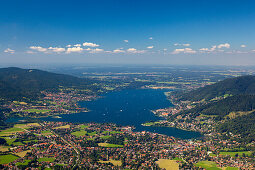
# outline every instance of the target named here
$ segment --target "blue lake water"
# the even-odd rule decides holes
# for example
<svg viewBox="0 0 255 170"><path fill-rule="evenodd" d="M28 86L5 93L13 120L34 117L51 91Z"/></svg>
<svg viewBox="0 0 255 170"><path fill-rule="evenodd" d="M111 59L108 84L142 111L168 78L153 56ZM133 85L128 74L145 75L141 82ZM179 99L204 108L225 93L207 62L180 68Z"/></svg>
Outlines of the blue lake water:
<svg viewBox="0 0 255 170"><path fill-rule="evenodd" d="M173 105L167 100L164 94L164 90L142 89L130 89L128 90L118 91L106 93L103 97L93 101L80 102L81 107L87 107L91 112L83 112L75 114L64 115L60 115L61 119L51 118L53 117L42 118L43 120L50 121L55 121L78 122L92 122L103 123L108 122L115 123L119 125L128 125L135 126L137 131L149 131L185 139L196 138L201 136L200 133L182 130L174 128L166 127L147 127L140 125L143 123L154 120L159 120L160 118L154 115L150 110L158 109L168 107Z"/></svg>

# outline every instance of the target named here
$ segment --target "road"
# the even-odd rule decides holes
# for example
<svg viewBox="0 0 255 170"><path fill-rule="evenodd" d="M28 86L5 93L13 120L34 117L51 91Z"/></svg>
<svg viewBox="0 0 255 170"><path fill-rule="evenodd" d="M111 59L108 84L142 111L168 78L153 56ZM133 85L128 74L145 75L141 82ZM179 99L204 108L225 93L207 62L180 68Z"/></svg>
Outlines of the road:
<svg viewBox="0 0 255 170"><path fill-rule="evenodd" d="M80 153L78 149L72 144L66 140L61 136L56 133L55 132L52 128L46 128L50 131L52 131L50 132L58 137L64 142L73 148L77 155L76 158L76 162L72 169L73 169L77 166L79 165L80 159ZM42 126L44 126L44 124L42 123L39 124Z"/></svg>

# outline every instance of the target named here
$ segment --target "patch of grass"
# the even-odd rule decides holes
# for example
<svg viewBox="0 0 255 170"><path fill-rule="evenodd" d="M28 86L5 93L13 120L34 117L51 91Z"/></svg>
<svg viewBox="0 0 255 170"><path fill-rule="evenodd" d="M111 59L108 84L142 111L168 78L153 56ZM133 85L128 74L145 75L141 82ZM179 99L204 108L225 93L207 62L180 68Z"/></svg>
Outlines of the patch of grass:
<svg viewBox="0 0 255 170"><path fill-rule="evenodd" d="M89 136L93 136L98 133L95 131L93 132L88 133Z"/></svg>
<svg viewBox="0 0 255 170"><path fill-rule="evenodd" d="M32 152L29 150L20 152L16 153L12 153L18 156L24 158L22 157L26 157L25 156L28 152Z"/></svg>
<svg viewBox="0 0 255 170"><path fill-rule="evenodd" d="M67 166L67 164L57 164L55 165L62 166Z"/></svg>
<svg viewBox="0 0 255 170"><path fill-rule="evenodd" d="M87 134L87 131L83 130L79 130L81 131L72 132L71 134L77 137L83 136Z"/></svg>
<svg viewBox="0 0 255 170"><path fill-rule="evenodd" d="M24 160L24 162L20 162L16 163L16 166L23 165L24 166L26 166L30 163L28 162L31 162L31 160Z"/></svg>
<svg viewBox="0 0 255 170"><path fill-rule="evenodd" d="M87 138L87 140L91 140L89 141L96 140L93 138Z"/></svg>
<svg viewBox="0 0 255 170"><path fill-rule="evenodd" d="M6 129L1 131L0 134L0 136L10 136L18 132L23 132L24 130L20 128L14 127L12 128Z"/></svg>
<svg viewBox="0 0 255 170"><path fill-rule="evenodd" d="M122 164L120 160L114 160L110 159L109 161L99 161L97 162L104 163L111 163L115 166L121 166Z"/></svg>
<svg viewBox="0 0 255 170"><path fill-rule="evenodd" d="M199 161L199 162L195 164L195 166L204 168L208 170L210 168L217 168L217 164L215 162L211 161Z"/></svg>
<svg viewBox="0 0 255 170"><path fill-rule="evenodd" d="M37 127L41 125L37 123L28 123L26 124L15 124L14 126L15 128L28 129L32 127Z"/></svg>
<svg viewBox="0 0 255 170"><path fill-rule="evenodd" d="M221 152L218 154L226 156L228 155L232 157L236 157L235 156L237 153L240 158L241 156L242 158L243 154L250 156L251 154L251 152L249 151L241 151L237 152Z"/></svg>
<svg viewBox="0 0 255 170"><path fill-rule="evenodd" d="M9 148L11 147L7 146L0 146L0 152L4 152L9 151Z"/></svg>
<svg viewBox="0 0 255 170"><path fill-rule="evenodd" d="M43 135L47 135L45 136L50 135L54 135L50 132L52 131L46 130L45 131L41 131L42 136Z"/></svg>
<svg viewBox="0 0 255 170"><path fill-rule="evenodd" d="M13 101L13 103L17 104L26 105L28 104L25 102Z"/></svg>
<svg viewBox="0 0 255 170"><path fill-rule="evenodd" d="M49 157L42 157L44 158L40 158L39 157L38 162L54 162L55 158Z"/></svg>
<svg viewBox="0 0 255 170"><path fill-rule="evenodd" d="M216 157L218 155L211 153L209 153L209 157L210 156Z"/></svg>
<svg viewBox="0 0 255 170"><path fill-rule="evenodd" d="M111 134L122 133L124 132L118 131L104 131L101 133L106 134Z"/></svg>
<svg viewBox="0 0 255 170"><path fill-rule="evenodd" d="M31 140L27 141L22 141L27 144L31 142L33 142L37 143L39 141L37 140Z"/></svg>
<svg viewBox="0 0 255 170"><path fill-rule="evenodd" d="M35 113L46 113L51 111L52 110L44 109L29 109L25 110L22 110L22 112Z"/></svg>
<svg viewBox="0 0 255 170"><path fill-rule="evenodd" d="M107 136L109 135L105 136L102 136L99 138L104 139L108 139L112 136Z"/></svg>
<svg viewBox="0 0 255 170"><path fill-rule="evenodd" d="M10 145L17 139L15 138L5 137L4 139L6 140L8 145Z"/></svg>
<svg viewBox="0 0 255 170"><path fill-rule="evenodd" d="M157 161L156 162L159 166L159 167L163 169L163 168L167 170L179 170L179 164L174 160L164 159L160 159Z"/></svg>
<svg viewBox="0 0 255 170"><path fill-rule="evenodd" d="M84 129L90 127L88 125L84 125L83 124L79 125L80 130L81 129Z"/></svg>
<svg viewBox="0 0 255 170"><path fill-rule="evenodd" d="M106 143L98 143L99 146L104 147L116 148L117 147L123 147L123 145L112 144Z"/></svg>
<svg viewBox="0 0 255 170"><path fill-rule="evenodd" d="M177 157L172 160L174 160L184 162L183 159Z"/></svg>
<svg viewBox="0 0 255 170"><path fill-rule="evenodd" d="M70 125L67 125L63 126L56 127L53 129L69 129L70 127Z"/></svg>
<svg viewBox="0 0 255 170"><path fill-rule="evenodd" d="M238 168L236 167L224 167L221 169L226 170L238 170Z"/></svg>
<svg viewBox="0 0 255 170"><path fill-rule="evenodd" d="M10 154L8 155L0 155L0 164L7 164L14 161L20 157L18 157Z"/></svg>
<svg viewBox="0 0 255 170"><path fill-rule="evenodd" d="M211 167L206 170L223 170L221 168L215 167Z"/></svg>
<svg viewBox="0 0 255 170"><path fill-rule="evenodd" d="M13 142L12 145L17 146L25 145L23 143L19 142Z"/></svg>

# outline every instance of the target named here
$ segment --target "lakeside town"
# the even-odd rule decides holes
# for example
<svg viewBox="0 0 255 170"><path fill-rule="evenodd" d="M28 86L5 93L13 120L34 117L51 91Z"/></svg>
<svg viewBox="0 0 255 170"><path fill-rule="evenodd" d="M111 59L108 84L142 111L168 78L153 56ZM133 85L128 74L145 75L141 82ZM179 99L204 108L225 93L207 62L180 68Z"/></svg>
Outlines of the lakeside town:
<svg viewBox="0 0 255 170"><path fill-rule="evenodd" d="M81 124L62 122L35 122L31 123L14 124L14 127L0 131L1 141L1 152L0 157L1 169L13 169L18 168L23 169L27 168L48 169L74 169L72 168L86 169L165 169L170 166L176 169L202 169L206 166L222 169L233 167L237 169L255 169L254 156L254 152L247 151L239 152L234 152L233 149L240 147L240 143L234 141L222 140L215 136L208 140L201 139L185 140L149 132L134 132L130 126L118 126L110 123L102 124L91 123Z"/></svg>
<svg viewBox="0 0 255 170"><path fill-rule="evenodd" d="M3 105L4 108L10 109L10 112L6 114L6 117L10 116L12 117L16 116L17 117L29 117L36 118L43 117L52 116L59 117L56 115L63 114L71 114L81 112L87 112L88 108L80 107L78 103L80 101L89 101L94 100L98 98L98 96L93 94L85 94L78 89L63 88L59 90L59 92L53 92L41 91L42 97L39 98L39 99L27 102L21 101L10 101Z"/></svg>

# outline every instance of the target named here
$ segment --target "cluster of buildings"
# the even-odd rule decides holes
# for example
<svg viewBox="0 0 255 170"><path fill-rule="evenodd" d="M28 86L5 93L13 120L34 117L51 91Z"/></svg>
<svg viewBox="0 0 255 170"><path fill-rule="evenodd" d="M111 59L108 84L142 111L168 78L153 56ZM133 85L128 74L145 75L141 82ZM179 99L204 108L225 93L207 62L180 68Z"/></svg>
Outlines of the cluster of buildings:
<svg viewBox="0 0 255 170"><path fill-rule="evenodd" d="M79 101L89 101L94 99L98 96L93 95L89 95L78 92L74 91L54 92L50 92L42 91L42 97L37 100L29 102L29 103L24 102L14 101L8 104L6 107L12 110L12 114L16 114L23 117L32 117L49 116L61 114L68 114L75 113L83 111L87 111L87 109L86 108L82 108L76 103Z"/></svg>
<svg viewBox="0 0 255 170"><path fill-rule="evenodd" d="M234 148L239 146L238 142L223 141L217 138L209 140L198 139L194 140L185 140L149 132L133 132L131 127L121 127L114 124L100 124L94 123L80 124L61 122L42 122L39 126L35 126L30 128L25 131L13 134L22 144L9 151L1 154L19 153L27 151L25 155L7 164L2 165L2 169L14 168L20 166L20 163L29 162L28 167L53 168L59 166L71 169L75 167L79 167L83 169L160 169L156 161L160 159L167 159L176 160L180 169L200 169L195 165L200 161L215 161L219 167L237 167L241 169L255 169L254 158L246 156L232 157L219 154L219 150L223 148ZM214 152L214 156L209 154Z"/></svg>

